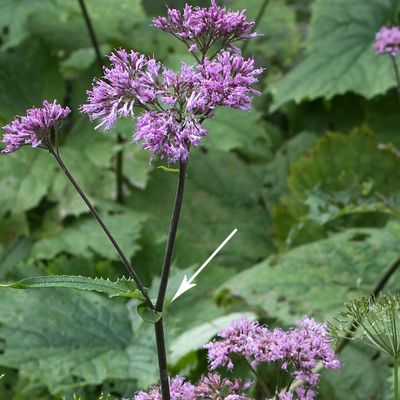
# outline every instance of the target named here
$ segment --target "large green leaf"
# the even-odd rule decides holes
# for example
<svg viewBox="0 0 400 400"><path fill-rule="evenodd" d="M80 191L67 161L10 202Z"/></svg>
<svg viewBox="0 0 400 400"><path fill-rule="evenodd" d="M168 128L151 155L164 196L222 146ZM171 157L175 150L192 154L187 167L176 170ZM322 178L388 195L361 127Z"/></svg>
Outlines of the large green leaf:
<svg viewBox="0 0 400 400"><path fill-rule="evenodd" d="M218 110L215 117L206 121L205 126L210 134L205 138L204 143L209 149L225 151L241 149L246 149L257 146L267 153L269 143L268 134L261 122L261 114L255 110L248 112L241 111L226 108Z"/></svg>
<svg viewBox="0 0 400 400"><path fill-rule="evenodd" d="M342 308L345 301L364 295L368 295L392 264L400 255L399 241L400 237L400 224L391 224L385 229L351 229L326 239L298 247L284 254L271 257L259 264L233 277L220 289L229 291L224 296L239 296L249 305L259 307L271 317L278 317L287 322L305 315L315 315L321 318L334 315ZM396 288L400 280L397 274L391 281L389 287Z"/></svg>
<svg viewBox="0 0 400 400"><path fill-rule="evenodd" d="M135 380L140 387L145 387L157 380L156 356L153 344L149 337L138 335L132 330L125 305L105 298L95 294L65 289L47 289L35 291L20 291L4 290L0 291L0 336L4 341L4 352L0 357L0 365L19 369L21 377L29 382L28 390L36 387L47 386L53 394L79 387L99 384L108 379L126 379Z"/></svg>
<svg viewBox="0 0 400 400"><path fill-rule="evenodd" d="M2 172L0 179L0 201L1 215L9 212L16 214L29 210L37 206L41 200L45 197L51 185L56 174L57 165L52 157L44 151L40 149L23 148L14 154L8 155L4 154L0 155L0 169Z"/></svg>
<svg viewBox="0 0 400 400"><path fill-rule="evenodd" d="M0 15L0 30L1 44L0 48L6 48L17 45L28 36L28 22L30 17L36 13L40 13L45 10L44 3L39 0L31 0L27 1L17 0L0 0L0 8L2 11Z"/></svg>
<svg viewBox="0 0 400 400"><path fill-rule="evenodd" d="M174 254L176 262L180 265L189 265L204 261L225 237L236 227L238 232L229 244L218 256L219 264L239 268L250 266L252 262L270 253L272 249L267 234L269 220L268 215L259 203L258 179L251 169L234 154L210 151L206 154L202 154L194 148L189 164L183 205ZM136 211L152 210L144 230L143 244L144 250L138 257L139 264L146 265L148 272L158 270L165 244L166 235L175 194L177 175L155 168L145 191L134 190L129 203Z"/></svg>
<svg viewBox="0 0 400 400"><path fill-rule="evenodd" d="M370 134L362 130L356 130L347 135L329 133L319 140L309 153L291 165L291 172L288 179L289 194L283 198L281 205L275 210L274 228L275 238L290 246L306 242L321 237L321 233L344 225L357 226L364 224L374 225L383 223L387 215L398 214L400 183L396 176L400 166L400 158L392 148L382 145ZM362 214L371 216L358 219L354 217Z"/></svg>
<svg viewBox="0 0 400 400"><path fill-rule="evenodd" d="M90 257L95 253L108 259L114 260L118 260L118 255L106 236L98 224L91 215L79 219L75 222L65 227L59 226L57 230L50 232L48 237L38 240L33 246L31 254L31 258L38 259L49 260L61 253L65 253L77 256ZM128 257L133 256L140 247L138 241L143 224L146 218L144 215L130 210L125 209L121 212L113 213L106 213L103 217L105 222Z"/></svg>
<svg viewBox="0 0 400 400"><path fill-rule="evenodd" d="M26 109L35 106L41 106L43 100L47 100L51 101L55 99L62 101L64 97L65 89L65 85L58 68L58 61L48 48L41 43L34 41L26 41L16 48L15 51L4 52L0 54L0 122L8 123L11 118L16 114L25 114Z"/></svg>
<svg viewBox="0 0 400 400"><path fill-rule="evenodd" d="M320 97L331 98L336 95L348 92L354 92L369 98L384 93L396 84L393 68L389 57L376 56L372 48L376 33L382 25L394 23L400 4L399 0L333 0L317 0L314 5L314 10L310 28L310 36L308 42L308 55L297 67L274 86L272 90L274 97L274 109L291 100L298 102L305 99L314 99Z"/></svg>
<svg viewBox="0 0 400 400"><path fill-rule="evenodd" d="M74 289L86 291L92 291L105 294L109 297L122 297L135 298L140 300L144 300L144 298L136 287L136 285L131 279L121 278L116 281L112 281L108 279L68 275L58 275L56 276L42 276L26 278L14 283L8 284L1 284L0 286L16 289L43 288L53 288L57 287Z"/></svg>

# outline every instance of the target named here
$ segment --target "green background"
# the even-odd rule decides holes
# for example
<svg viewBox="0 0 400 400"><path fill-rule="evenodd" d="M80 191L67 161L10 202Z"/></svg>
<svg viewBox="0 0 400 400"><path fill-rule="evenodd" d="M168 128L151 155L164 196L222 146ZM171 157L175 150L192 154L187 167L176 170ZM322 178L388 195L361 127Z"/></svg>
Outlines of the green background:
<svg viewBox="0 0 400 400"><path fill-rule="evenodd" d="M264 35L250 43L244 53L266 69L258 87L263 93L250 112L222 109L206 124L210 134L191 154L184 202L168 296L173 296L185 273L190 274L235 227L239 232L198 279L198 286L168 307L166 314L167 342L171 372L196 379L206 371L206 353L200 348L223 327L244 314L272 325L290 326L307 314L326 321L338 313L347 299L369 294L400 254L400 113L391 58L374 54L372 46L379 27L398 23L400 0L271 0L256 30ZM158 168L163 162L149 163L148 154L131 143L132 121L121 121L111 133L95 132L88 119L77 111L99 70L77 0L0 0L0 121L3 125L32 106L54 98L74 109L71 117L61 130L62 153L67 165L100 211L147 286L156 289L178 175ZM0 294L0 372L6 374L0 382L0 399L15 400L72 398L73 392L88 400L97 399L101 392L127 397L157 381L157 366L152 327L136 315L136 300L109 299L98 294L62 289L23 290L1 289ZM25 148L13 154L0 156L0 281L9 282L30 276L69 274L117 279L125 272L117 256L53 160L44 150ZM118 46L143 52L176 69L182 61L191 62L184 46L150 26L152 17L166 12L164 0L85 0L104 55ZM323 375L319 398L326 400L385 400L390 394L390 362L364 345L351 344L341 353L342 370ZM227 0L223 3L233 9L247 8L250 19L257 18L262 0ZM124 204L116 204L115 159L122 150ZM398 290L399 277L393 276L385 289ZM170 6L183 7L184 1L169 1ZM209 1L188 1L194 5L207 5ZM118 133L127 143L117 144Z"/></svg>

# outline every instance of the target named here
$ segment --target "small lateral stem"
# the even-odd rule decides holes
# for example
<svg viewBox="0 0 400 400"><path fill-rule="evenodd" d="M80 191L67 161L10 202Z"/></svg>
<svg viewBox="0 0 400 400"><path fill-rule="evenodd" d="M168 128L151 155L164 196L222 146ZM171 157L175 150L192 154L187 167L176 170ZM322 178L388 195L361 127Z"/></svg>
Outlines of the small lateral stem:
<svg viewBox="0 0 400 400"><path fill-rule="evenodd" d="M271 395L263 379L257 370L254 368L246 357L243 357L244 360L246 364L249 368L250 370L256 378L257 380L255 381L259 384L263 391L265 396L266 396L271 399Z"/></svg>
<svg viewBox="0 0 400 400"><path fill-rule="evenodd" d="M79 185L66 166L63 161L57 148L56 152L49 144L49 150L56 160L66 176L74 187L85 203L105 233L115 249L119 255L127 271L136 284L138 288L142 294L145 298L149 306L154 310L154 306L148 294L146 289L143 285L141 281L134 270L130 262L118 244L112 233L110 231L99 214L90 201L85 193Z"/></svg>
<svg viewBox="0 0 400 400"><path fill-rule="evenodd" d="M93 48L95 52L98 65L100 69L101 72L103 68L103 63L97 38L88 11L84 0L78 0L89 34L92 44Z"/></svg>
<svg viewBox="0 0 400 400"><path fill-rule="evenodd" d="M270 1L271 0L264 0L260 8L255 20L254 27L254 31L255 31L261 21L262 18ZM242 49L242 53L245 53L246 50L249 42L249 40L246 40L243 44Z"/></svg>

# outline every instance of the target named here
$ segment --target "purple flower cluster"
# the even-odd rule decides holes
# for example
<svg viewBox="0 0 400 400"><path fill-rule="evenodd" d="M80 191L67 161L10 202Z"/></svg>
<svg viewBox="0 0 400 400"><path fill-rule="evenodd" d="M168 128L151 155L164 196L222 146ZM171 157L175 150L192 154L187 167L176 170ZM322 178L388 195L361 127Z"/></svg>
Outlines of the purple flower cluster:
<svg viewBox="0 0 400 400"><path fill-rule="evenodd" d="M208 356L211 370L221 366L233 369L232 355L238 355L249 359L254 367L261 363L275 363L280 368L290 374L291 378L300 380L301 384L296 390L295 394L282 391L278 397L283 400L295 399L308 400L314 399L316 395L315 388L318 383L319 375L314 369L320 361L325 368L337 369L341 366L330 345L326 325L316 323L313 319L307 318L300 322L299 328L286 331L279 329L271 330L255 322L244 319L233 323L219 334L220 338L204 346L208 351Z"/></svg>
<svg viewBox="0 0 400 400"><path fill-rule="evenodd" d="M252 31L254 27L254 22L249 22L244 11L230 11L217 5L215 0L211 0L211 7L206 8L194 7L187 4L182 12L176 9L169 9L166 17L158 17L153 20L153 25L157 28L170 33L182 41L185 42L191 52L198 50L204 56L209 49L213 46L215 42L220 41L223 47L229 47L231 43L241 40L246 40L257 36Z"/></svg>
<svg viewBox="0 0 400 400"><path fill-rule="evenodd" d="M42 108L32 108L27 110L26 116L20 116L15 118L10 124L3 126L4 133L2 141L8 145L1 151L4 153L8 153L16 150L25 145L30 145L33 147L37 147L43 144L46 145L44 141L50 134L52 130L57 130L61 124L63 120L67 118L71 111L68 107L63 108L54 100L52 104L44 100Z"/></svg>
<svg viewBox="0 0 400 400"><path fill-rule="evenodd" d="M246 400L250 399L243 393L252 385L250 381L243 382L239 379L231 380L221 378L219 374L213 373L207 376L203 376L198 384L194 385L188 382L185 382L183 378L176 377L170 380L170 390L171 400L202 400L206 399L213 400ZM162 400L161 390L159 386L154 386L147 392L139 392L134 396L132 400Z"/></svg>
<svg viewBox="0 0 400 400"><path fill-rule="evenodd" d="M389 54L393 56L397 56L400 51L400 31L399 27L395 26L391 28L383 27L378 31L376 35L376 39L374 45L374 49L377 54Z"/></svg>
<svg viewBox="0 0 400 400"><path fill-rule="evenodd" d="M208 133L201 125L204 120L213 116L216 108L221 106L245 110L250 110L252 96L261 94L252 88L263 69L255 67L253 59L244 59L239 50L231 46L232 42L251 38L254 23L247 21L244 12L232 12L220 7L212 0L210 8L202 8L186 5L184 11L169 9L167 17L159 17L154 20L154 26L171 33L179 39L185 41L193 53L197 47L202 52L201 59L195 56L199 63L193 67L183 64L179 73L168 69L154 59L132 51L119 50L110 55L111 67L105 69L103 78L95 81L92 90L88 91L88 104L81 106L81 111L87 113L91 119L100 121L96 128L103 127L106 131L113 127L119 117L129 117L136 119L136 130L133 140L142 143L143 148L152 151L152 157L159 156L170 163L188 158L190 146L199 146L200 139ZM214 55L207 59L206 53L219 38L221 43ZM139 113L137 120L135 113Z"/></svg>
<svg viewBox="0 0 400 400"><path fill-rule="evenodd" d="M263 70L255 67L253 59L244 59L240 53L222 52L213 60L206 59L204 63L194 67L183 64L179 74L166 68L153 59L148 59L133 51L128 53L124 50L120 50L110 55L111 68L106 69L103 79L95 81L93 89L89 93L88 104L82 106L81 110L89 115L91 119L101 121L96 128L103 127L109 130L116 122L118 117L135 117L134 106L142 111L137 119L134 140L143 143L143 148L151 151L153 156L157 155L171 162L187 159L190 146L198 146L201 138L208 133L201 125L204 119L212 117L214 108L222 106L246 110L250 108L252 95L260 94L250 86L257 82L257 77Z"/></svg>

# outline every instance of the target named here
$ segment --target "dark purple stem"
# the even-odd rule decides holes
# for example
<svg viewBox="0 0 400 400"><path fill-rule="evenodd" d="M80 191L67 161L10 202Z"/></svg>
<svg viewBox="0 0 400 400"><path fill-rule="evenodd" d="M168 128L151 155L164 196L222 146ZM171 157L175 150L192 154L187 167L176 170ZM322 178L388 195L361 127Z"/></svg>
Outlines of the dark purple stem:
<svg viewBox="0 0 400 400"><path fill-rule="evenodd" d="M109 239L115 249L119 255L127 271L136 284L138 288L146 300L148 306L154 309L154 306L147 292L147 290L142 283L128 259L118 244L114 237L101 217L90 201L85 193L77 182L64 163L59 153L58 149L57 147L55 151L49 143L48 147L49 151L55 158L62 170L81 197Z"/></svg>
<svg viewBox="0 0 400 400"><path fill-rule="evenodd" d="M159 290L155 307L156 311L162 312L163 310L168 281L170 272L174 246L179 220L182 205L186 174L187 165L187 161L180 161L179 176L175 200L173 212L166 246ZM160 381L163 400L170 400L169 378L164 335L163 319L161 318L155 325L155 332L157 347L158 359L160 375Z"/></svg>
<svg viewBox="0 0 400 400"><path fill-rule="evenodd" d="M84 0L78 0L88 31L92 44L92 46L95 52L98 65L101 73L103 70L103 60L101 54L98 40L90 17ZM123 183L123 150L119 149L116 155L116 166L115 170L116 178L116 201L120 204L124 204ZM121 135L117 133L117 140L118 144L125 143Z"/></svg>

